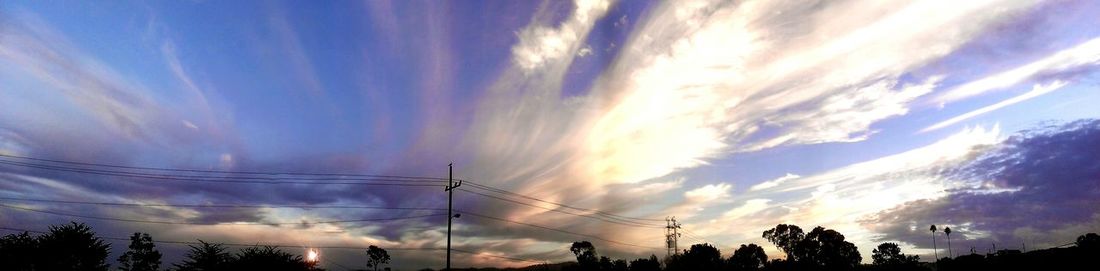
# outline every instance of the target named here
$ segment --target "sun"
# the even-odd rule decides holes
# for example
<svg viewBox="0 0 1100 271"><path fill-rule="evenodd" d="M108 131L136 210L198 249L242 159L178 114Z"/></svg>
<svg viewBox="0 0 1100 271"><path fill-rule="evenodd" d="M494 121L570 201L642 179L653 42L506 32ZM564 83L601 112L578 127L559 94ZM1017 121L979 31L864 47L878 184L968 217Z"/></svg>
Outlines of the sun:
<svg viewBox="0 0 1100 271"><path fill-rule="evenodd" d="M317 251L313 249L309 249L307 252L306 259L307 262L316 262L318 259L319 255Z"/></svg>

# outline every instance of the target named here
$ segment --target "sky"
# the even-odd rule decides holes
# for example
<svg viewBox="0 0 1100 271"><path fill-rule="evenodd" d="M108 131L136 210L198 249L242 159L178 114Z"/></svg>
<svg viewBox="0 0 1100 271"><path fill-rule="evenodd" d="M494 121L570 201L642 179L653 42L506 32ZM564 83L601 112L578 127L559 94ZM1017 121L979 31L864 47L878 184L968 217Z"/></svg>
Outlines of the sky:
<svg viewBox="0 0 1100 271"><path fill-rule="evenodd" d="M1100 231L1100 42L1100 1L634 1L578 0L574 1L154 2L102 2L6 1L0 4L0 156L0 226L38 231L73 220L86 222L102 236L117 237L140 231L162 240L282 245L293 252L319 246L389 247L395 269L442 268L444 252L434 249L446 246L446 217L434 211L272 207L278 205L446 208L445 184L402 186L333 184L350 176L332 175L328 182L294 175L278 175L297 184L206 182L102 174L101 167L56 163L28 158L132 167L202 170L189 175L251 181L245 171L448 177L448 163L464 185L455 191L454 239L456 266L516 266L571 260L570 242L591 240L601 255L627 259L665 255L665 218L674 217L682 225L681 250L694 243L715 243L727 256L740 244L759 243L773 259L783 255L759 235L779 223L836 229L858 246L865 262L880 242L899 242L904 252L932 259L930 224L951 228L954 253L1004 248L1044 248L1066 244L1083 233ZM322 267L363 266L362 250L322 249ZM167 263L179 262L187 247L159 243ZM316 222L397 217L411 219L330 223ZM185 205L252 205L248 208L207 208ZM112 261L127 244L112 240ZM71 202L129 203L143 206L90 205ZM89 217L168 222L156 223L94 219Z"/></svg>

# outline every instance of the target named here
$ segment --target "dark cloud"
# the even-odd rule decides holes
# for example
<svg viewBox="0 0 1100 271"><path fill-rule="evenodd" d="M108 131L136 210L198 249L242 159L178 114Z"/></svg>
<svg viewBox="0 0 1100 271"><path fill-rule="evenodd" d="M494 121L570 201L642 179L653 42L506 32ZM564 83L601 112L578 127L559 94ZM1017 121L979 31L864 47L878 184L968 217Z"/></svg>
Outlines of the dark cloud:
<svg viewBox="0 0 1100 271"><path fill-rule="evenodd" d="M198 216L189 219L188 222L192 223L207 224L227 223L238 222L257 222L263 220L264 216L264 212L257 208L230 208L228 209L210 210L199 212Z"/></svg>
<svg viewBox="0 0 1100 271"><path fill-rule="evenodd" d="M862 223L883 234L878 240L897 240L923 247L931 247L929 224L952 226L954 240L980 240L982 246L995 242L1011 244L1017 248L1024 242L1040 245L1055 245L1067 242L1068 238L1084 233L1076 230L1100 230L1100 172L1100 127L1100 120L1081 120L1061 125L1048 125L1016 134L997 146L976 150L972 160L940 170L941 176L950 180L965 182L964 187L950 190L944 198L910 202L877 214Z"/></svg>

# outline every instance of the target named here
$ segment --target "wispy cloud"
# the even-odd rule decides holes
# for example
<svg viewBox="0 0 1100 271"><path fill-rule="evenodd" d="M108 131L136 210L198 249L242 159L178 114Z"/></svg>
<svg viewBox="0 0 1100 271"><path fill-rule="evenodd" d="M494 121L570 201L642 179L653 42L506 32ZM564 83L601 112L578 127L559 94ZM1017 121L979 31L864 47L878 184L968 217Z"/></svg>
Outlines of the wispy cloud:
<svg viewBox="0 0 1100 271"><path fill-rule="evenodd" d="M733 206L717 208L730 208L719 216L710 220L699 220L689 226L694 229L704 229L700 234L716 234L724 240L732 240L739 243L769 243L760 237L759 233L779 223L791 223L806 227L824 225L844 233L861 249L861 253L869 254L877 239L871 238L877 234L856 221L862 218L904 203L916 200L941 198L946 195L944 191L960 186L958 182L937 175L942 167L968 161L971 150L1002 141L999 129L972 128L962 131L934 143L899 153L797 178L789 178L776 185L749 191L733 196L740 199Z"/></svg>
<svg viewBox="0 0 1100 271"><path fill-rule="evenodd" d="M992 147L975 150L968 160L946 166L937 174L959 184L942 197L912 201L867 217L864 222L867 227L882 234L879 240L899 240L925 249L932 246L925 240L927 232L921 229L929 224L949 224L964 242L979 240L983 246L990 241L1014 244L1027 241L1029 247L1057 246L1071 240L1082 233L1095 230L1100 224L1100 215L1094 207L1099 203L1100 165L1096 152L1080 151L1100 148L1100 120L1081 120L1064 124L1050 125L1019 133Z"/></svg>
<svg viewBox="0 0 1100 271"><path fill-rule="evenodd" d="M463 173L473 178L542 198L588 206L620 206L620 200L607 191L615 185L641 183L681 170L707 165L705 161L739 151L752 151L790 145L861 141L874 134L873 125L882 120L907 114L912 102L936 89L943 77L902 78L907 72L942 58L985 29L1030 6L1032 2L949 1L893 2L872 5L836 2L812 9L780 1L735 3L702 1L690 3L660 3L639 20L636 30L624 45L612 65L599 76L586 96L560 97L561 77L579 51L594 19L607 8L598 3L583 3L557 27L536 22L519 32L520 42L512 48L514 68L504 73L483 99L462 144L461 150L478 158L470 167L493 170ZM987 138L983 129L948 141L957 144L879 162L875 166L863 165L817 177L788 180L783 185L749 190L760 195L817 186L833 181L839 191L847 191L847 184L871 169L870 176L887 176L889 170L932 161ZM666 201L616 210L658 214L680 205ZM758 207L768 199L767 205L808 209L812 208L769 197L758 197L751 207ZM616 230L610 235L638 239L645 236L635 231ZM544 213L503 208L541 221ZM912 184L927 192L939 187L916 181ZM570 226L569 217L558 216L553 220ZM827 214L810 211L819 218Z"/></svg>
<svg viewBox="0 0 1100 271"><path fill-rule="evenodd" d="M607 0L580 0L574 1L575 9L566 21L555 27L542 25L541 22L536 22L518 33L519 39L517 44L512 47L513 61L518 68L525 71L529 71L546 66L548 62L569 61L573 55L583 56L579 51L584 38L591 29L595 21L604 16L613 1ZM591 52L590 47L587 52Z"/></svg>
<svg viewBox="0 0 1100 271"><path fill-rule="evenodd" d="M292 75L306 92L312 95L324 95L326 92L323 84L316 74L314 66L311 59L303 45L300 36L285 13L284 15L281 10L274 11L268 18L268 22L271 30L275 35L276 43L282 54L291 63Z"/></svg>
<svg viewBox="0 0 1100 271"><path fill-rule="evenodd" d="M1003 90L1031 80L1047 80L1068 79L1061 77L1073 76L1082 72L1082 69L1088 70L1095 69L1100 63L1100 38L1087 41L1070 48L1060 51L1028 64L950 89L938 95L931 101L942 105L948 103L998 90Z"/></svg>
<svg viewBox="0 0 1100 271"><path fill-rule="evenodd" d="M987 113L1024 101L1052 92L1061 88L1068 83L1061 81L1056 81L1046 85L1035 85L1031 91L1025 93L996 103L988 106L984 107L956 116L944 121L931 125L919 131L922 133L937 130L966 120Z"/></svg>
<svg viewBox="0 0 1100 271"><path fill-rule="evenodd" d="M761 183L752 186L749 190L754 191L766 189L775 187L787 181L795 179L802 177L801 176L789 173L785 174L787 175Z"/></svg>

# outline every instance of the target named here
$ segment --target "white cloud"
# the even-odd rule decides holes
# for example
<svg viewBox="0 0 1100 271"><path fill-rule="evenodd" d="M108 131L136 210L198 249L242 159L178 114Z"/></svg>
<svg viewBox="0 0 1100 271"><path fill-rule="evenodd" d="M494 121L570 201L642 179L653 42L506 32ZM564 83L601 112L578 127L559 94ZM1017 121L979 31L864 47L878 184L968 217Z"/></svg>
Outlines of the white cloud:
<svg viewBox="0 0 1100 271"><path fill-rule="evenodd" d="M1028 92L999 102L994 104L971 111L932 125L920 130L921 133L937 130L963 121L986 113L1024 101L1052 92L1061 88L1067 84L1065 81L1056 81L1044 86L1037 84Z"/></svg>
<svg viewBox="0 0 1100 271"><path fill-rule="evenodd" d="M688 191L683 194L688 202L709 202L728 199L730 196L730 190L732 189L732 185L725 183L721 183L717 184L711 184Z"/></svg>
<svg viewBox="0 0 1100 271"><path fill-rule="evenodd" d="M1096 38L1067 49L1057 52L1044 58L1013 69L956 87L939 95L932 101L940 105L979 95L996 90L1005 89L1033 79L1038 76L1057 74L1071 71L1084 67L1100 65L1100 38Z"/></svg>
<svg viewBox="0 0 1100 271"><path fill-rule="evenodd" d="M575 2L575 9L571 16L557 27L553 28L536 23L517 33L520 41L512 47L513 62L521 69L528 72L544 66L549 62L555 62L564 60L577 53L579 43L588 33L596 20L604 16L612 1L604 0L579 0Z"/></svg>
<svg viewBox="0 0 1100 271"><path fill-rule="evenodd" d="M786 145L860 141L873 134L875 122L909 113L911 102L935 88L942 77L902 78L903 74L950 54L986 28L1033 4L1029 1L945 1L827 2L812 10L797 2L775 1L743 2L707 1L659 3L638 19L631 37L621 45L617 57L584 94L563 99L561 93L565 71L578 53L595 17L603 16L607 9L602 4L579 8L558 27L547 27L536 22L519 33L520 41L512 49L515 70L506 70L481 101L459 152L476 156L470 167L493 169L470 173L471 177L537 197L595 207L606 204L609 186L649 181L684 169L707 165L707 160L741 151L766 149ZM817 187L823 182L854 180L866 173L846 169L820 177L792 179L770 188L750 189L751 198L769 200L767 223L776 222L775 215L795 213L788 208L811 209L793 202L782 201L769 194ZM635 210L661 217L674 213L680 217L698 215L699 205L665 200L633 204L623 211ZM730 203L729 192L715 185L683 195L695 202ZM880 168L862 168L879 174L925 160L907 161L896 158L877 163ZM645 236L632 231L618 231L623 237ZM918 158L937 157L943 153L921 153ZM847 191L847 183L835 184L837 191ZM560 222L570 218L553 218Z"/></svg>
<svg viewBox="0 0 1100 271"><path fill-rule="evenodd" d="M754 185L748 190L754 191L766 189L775 187L789 180L800 178L801 176L789 173L786 174L786 175L778 178Z"/></svg>
<svg viewBox="0 0 1100 271"><path fill-rule="evenodd" d="M770 206L767 204L773 200L767 199L749 199L742 205L727 212L723 213L722 218L735 219L747 216L756 213L765 209Z"/></svg>
<svg viewBox="0 0 1100 271"><path fill-rule="evenodd" d="M592 50L591 46L586 46L582 48L577 52L577 57L584 57L593 54L593 50Z"/></svg>
<svg viewBox="0 0 1100 271"><path fill-rule="evenodd" d="M681 188L685 180L685 178L680 178L673 181L651 183L645 184L641 186L632 188L627 191L627 194L632 195L643 195L662 194L665 192Z"/></svg>
<svg viewBox="0 0 1100 271"><path fill-rule="evenodd" d="M725 235L735 243L768 243L759 237L760 232L781 223L791 223L807 228L821 225L842 232L867 255L876 244L871 239L876 235L857 221L864 217L909 201L944 196L947 189L957 188L960 184L950 183L936 175L938 168L965 159L973 148L994 144L1003 140L998 127L988 129L977 127L964 130L934 143L904 152L786 181L775 189L752 190L737 197L750 198L742 204L729 210L716 219L690 225L714 233L734 233Z"/></svg>

